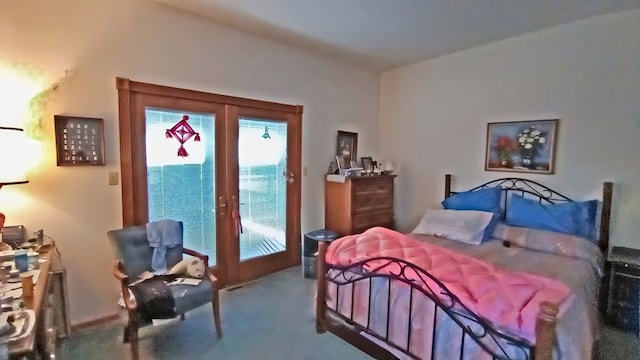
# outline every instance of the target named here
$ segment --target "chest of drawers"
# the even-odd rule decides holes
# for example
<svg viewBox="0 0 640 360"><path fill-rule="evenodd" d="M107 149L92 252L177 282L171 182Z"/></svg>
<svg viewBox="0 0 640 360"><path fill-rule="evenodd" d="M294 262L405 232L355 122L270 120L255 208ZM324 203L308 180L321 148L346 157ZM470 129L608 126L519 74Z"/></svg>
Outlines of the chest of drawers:
<svg viewBox="0 0 640 360"><path fill-rule="evenodd" d="M610 266L607 307L605 317L608 324L626 331L632 332L640 337L640 249L636 249L614 246L610 252L607 261Z"/></svg>
<svg viewBox="0 0 640 360"><path fill-rule="evenodd" d="M359 233L371 227L378 226L393 228L394 224L394 213L393 209L394 197L394 179L397 175L347 177L344 183L325 181L325 228L336 232L341 235Z"/></svg>

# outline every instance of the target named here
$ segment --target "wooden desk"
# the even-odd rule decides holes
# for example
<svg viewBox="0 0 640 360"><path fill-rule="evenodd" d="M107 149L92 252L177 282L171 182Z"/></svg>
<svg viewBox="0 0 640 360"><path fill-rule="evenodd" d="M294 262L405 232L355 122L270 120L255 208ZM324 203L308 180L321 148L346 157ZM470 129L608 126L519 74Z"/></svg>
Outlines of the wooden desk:
<svg viewBox="0 0 640 360"><path fill-rule="evenodd" d="M65 316L62 320L64 324L63 335L68 335L68 317L66 291L66 285L62 299L52 295L60 291L52 283L63 281L65 273L57 256L52 256L53 249L42 248L40 252L40 258L50 260L40 264L40 275L34 287L34 296L21 298L13 301L24 301L26 308L33 310L36 316L34 330L24 338L8 343L8 351L11 359L18 359L22 358L37 359L39 354L43 358L55 357L56 323L56 308L61 306Z"/></svg>
<svg viewBox="0 0 640 360"><path fill-rule="evenodd" d="M41 320L43 305L47 294L49 290L49 273L50 263L42 263L40 266L40 275L34 287L34 293L33 297L25 297L14 300L14 304L24 300L25 308L33 310L36 316L36 323L32 332L25 337L8 343L8 351L11 358L17 358L24 356L35 359L35 353L37 349L38 337L38 330L41 326Z"/></svg>

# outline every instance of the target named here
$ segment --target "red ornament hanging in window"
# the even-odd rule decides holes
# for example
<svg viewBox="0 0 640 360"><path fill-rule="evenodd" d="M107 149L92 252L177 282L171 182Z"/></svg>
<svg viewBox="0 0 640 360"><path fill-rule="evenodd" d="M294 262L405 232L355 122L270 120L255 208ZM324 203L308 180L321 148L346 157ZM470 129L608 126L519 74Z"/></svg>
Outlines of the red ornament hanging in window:
<svg viewBox="0 0 640 360"><path fill-rule="evenodd" d="M166 138L176 138L180 144L177 154L180 157L186 157L189 155L184 147L184 143L190 139L190 138L195 136L194 141L200 142L200 137L199 133L195 132L188 122L189 116L183 115L182 119L171 128L166 130Z"/></svg>

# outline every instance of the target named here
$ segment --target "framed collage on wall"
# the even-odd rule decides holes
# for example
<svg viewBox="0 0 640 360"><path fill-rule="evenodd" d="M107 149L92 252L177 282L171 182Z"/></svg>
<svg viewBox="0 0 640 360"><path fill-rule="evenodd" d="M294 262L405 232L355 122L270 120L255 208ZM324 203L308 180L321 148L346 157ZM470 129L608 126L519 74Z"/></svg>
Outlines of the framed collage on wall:
<svg viewBox="0 0 640 360"><path fill-rule="evenodd" d="M54 115L57 162L57 166L101 166L105 165L104 143L104 130L103 119L58 115Z"/></svg>

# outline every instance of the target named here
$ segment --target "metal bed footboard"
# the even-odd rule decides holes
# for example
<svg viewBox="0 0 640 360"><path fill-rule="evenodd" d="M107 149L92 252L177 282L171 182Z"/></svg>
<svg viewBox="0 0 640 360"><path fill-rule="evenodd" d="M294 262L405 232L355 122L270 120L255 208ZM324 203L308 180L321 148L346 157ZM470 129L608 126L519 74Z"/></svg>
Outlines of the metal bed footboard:
<svg viewBox="0 0 640 360"><path fill-rule="evenodd" d="M459 340L450 340L450 343L460 343L459 358L464 359L473 355L465 353L465 349L471 348L474 352L480 351L492 359L534 359L535 347L524 340L502 333L470 310L435 277L421 268L400 259L389 257L375 257L347 266L337 266L326 263L324 271L325 289L335 297L330 307L325 300L325 309L327 313L342 320L359 331L363 331L395 349L415 359L420 359L422 355L412 352L412 323L419 315L414 313L414 303L420 297L431 302L434 318L426 320L423 315L420 321L431 321L431 334L431 350L432 358L445 349L436 349L438 342L436 338L439 330L444 326L452 326L437 320L444 314L459 327ZM397 284L406 284L403 289L408 292L408 313L406 338L401 343L389 339L393 292L400 291ZM386 299L386 316L386 329L380 331L379 326L374 329L371 322L373 307L380 308L380 304L375 305L371 295L380 291L379 287L386 287L386 293L377 297ZM357 286L364 286L368 295L366 302L366 321L354 318L355 306L356 301L364 301L355 297ZM464 346L467 341L475 342L477 347ZM454 351L446 349L448 359ZM350 309L340 309L345 302ZM323 316L322 320L328 319Z"/></svg>

